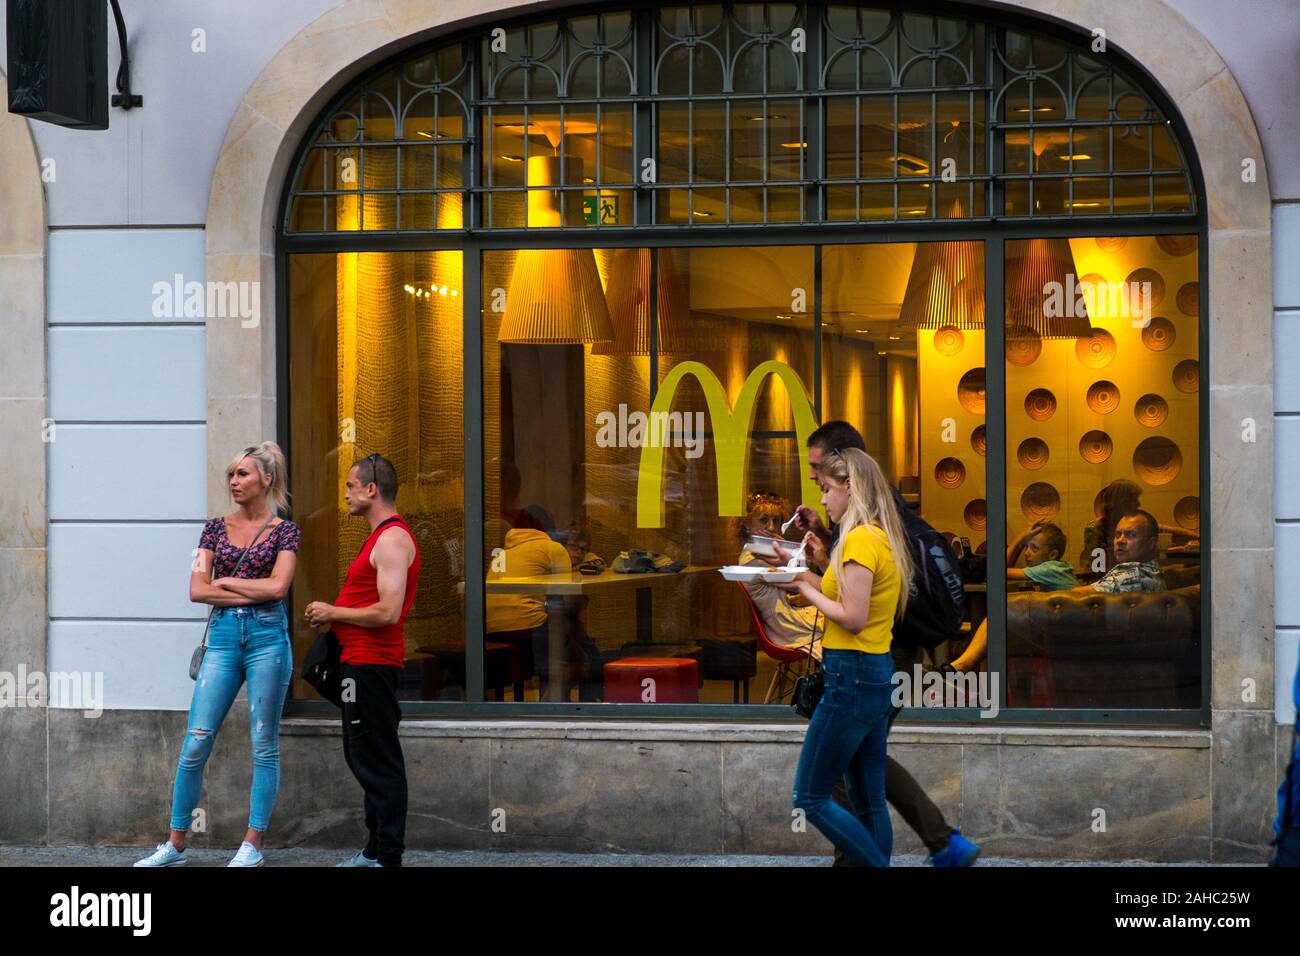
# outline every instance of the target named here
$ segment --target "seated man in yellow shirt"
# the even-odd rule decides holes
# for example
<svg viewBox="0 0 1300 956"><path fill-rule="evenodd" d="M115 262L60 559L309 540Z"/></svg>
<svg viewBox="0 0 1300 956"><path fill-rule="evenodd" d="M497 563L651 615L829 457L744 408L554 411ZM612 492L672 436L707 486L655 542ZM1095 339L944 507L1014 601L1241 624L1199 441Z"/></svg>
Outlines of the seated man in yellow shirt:
<svg viewBox="0 0 1300 956"><path fill-rule="evenodd" d="M590 677L599 682L599 667L589 659L591 650L575 631L577 605L560 598L521 594L492 594L490 588L485 602L487 639L522 644L532 656L528 670L537 674L542 680L543 699L547 698L549 679L549 613L551 609L566 615L566 665L568 673L582 682L582 699L591 699L586 686ZM515 525L505 534L504 549L490 556L487 581L571 572L569 550L552 536L555 528L554 520L544 508L531 506L514 514Z"/></svg>

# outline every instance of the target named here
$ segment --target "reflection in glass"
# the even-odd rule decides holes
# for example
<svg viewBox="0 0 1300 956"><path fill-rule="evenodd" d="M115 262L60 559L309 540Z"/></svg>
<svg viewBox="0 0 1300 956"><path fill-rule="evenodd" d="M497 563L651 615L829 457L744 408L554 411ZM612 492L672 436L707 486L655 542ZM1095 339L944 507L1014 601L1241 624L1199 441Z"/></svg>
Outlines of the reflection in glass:
<svg viewBox="0 0 1300 956"><path fill-rule="evenodd" d="M414 531L422 562L415 603L405 626L407 662L399 684L402 699L464 699L463 534L464 496L462 258L460 251L311 254L289 256L289 318L293 344L288 365L292 443L290 485L295 520L304 531L293 593L293 642L297 661L314 638L302 619L303 608L312 600L334 601L349 565L371 531L364 521L349 516L342 494L347 473L356 460L376 451L393 460L401 484L396 506ZM311 700L317 696L304 682L294 680L294 696Z"/></svg>

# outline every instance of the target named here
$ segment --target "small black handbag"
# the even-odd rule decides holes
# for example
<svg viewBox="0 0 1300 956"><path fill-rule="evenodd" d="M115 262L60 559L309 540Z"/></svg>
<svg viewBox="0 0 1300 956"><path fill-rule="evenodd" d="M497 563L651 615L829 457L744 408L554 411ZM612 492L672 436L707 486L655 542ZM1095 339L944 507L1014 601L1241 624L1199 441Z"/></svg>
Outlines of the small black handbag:
<svg viewBox="0 0 1300 956"><path fill-rule="evenodd" d="M797 679L792 694L792 705L796 714L802 717L811 718L824 692L824 673L813 657L812 650L817 631L817 623L820 617L819 612L814 619L813 635L808 644L808 672Z"/></svg>
<svg viewBox="0 0 1300 956"><path fill-rule="evenodd" d="M318 634L306 654L300 676L328 701L341 708L342 704L341 645L330 629Z"/></svg>

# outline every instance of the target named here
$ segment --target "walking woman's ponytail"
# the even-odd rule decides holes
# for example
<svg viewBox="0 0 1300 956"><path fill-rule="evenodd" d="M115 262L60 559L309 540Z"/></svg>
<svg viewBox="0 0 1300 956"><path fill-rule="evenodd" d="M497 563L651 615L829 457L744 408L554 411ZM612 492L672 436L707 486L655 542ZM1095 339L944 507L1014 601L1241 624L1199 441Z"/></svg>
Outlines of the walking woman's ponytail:
<svg viewBox="0 0 1300 956"><path fill-rule="evenodd" d="M909 594L909 585L916 569L908 538L890 486L875 459L859 449L849 448L825 455L819 467L820 472L841 484L847 482L849 487L848 506L839 526L838 539L830 557L838 579L842 581L842 547L849 532L859 525L875 525L883 531L888 541L901 585L897 617L903 618Z"/></svg>
<svg viewBox="0 0 1300 956"><path fill-rule="evenodd" d="M231 476L244 458L253 458L262 476L269 476L271 480L267 493L268 503L275 512L284 515L288 513L289 497L287 489L287 468L284 454L279 445L271 441L264 441L259 444L245 448L232 460L227 469L227 478Z"/></svg>

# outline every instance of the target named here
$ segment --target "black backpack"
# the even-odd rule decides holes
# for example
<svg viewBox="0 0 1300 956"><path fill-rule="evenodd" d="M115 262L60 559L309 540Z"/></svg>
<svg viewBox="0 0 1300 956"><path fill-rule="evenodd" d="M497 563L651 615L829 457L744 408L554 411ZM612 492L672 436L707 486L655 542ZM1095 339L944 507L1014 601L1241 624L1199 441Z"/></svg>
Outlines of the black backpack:
<svg viewBox="0 0 1300 956"><path fill-rule="evenodd" d="M912 545L916 572L909 586L909 598L903 619L894 625L893 643L930 649L959 633L964 614L964 591L956 557L944 537L922 518L906 506L900 496L896 495L906 533Z"/></svg>

